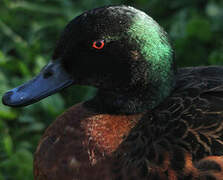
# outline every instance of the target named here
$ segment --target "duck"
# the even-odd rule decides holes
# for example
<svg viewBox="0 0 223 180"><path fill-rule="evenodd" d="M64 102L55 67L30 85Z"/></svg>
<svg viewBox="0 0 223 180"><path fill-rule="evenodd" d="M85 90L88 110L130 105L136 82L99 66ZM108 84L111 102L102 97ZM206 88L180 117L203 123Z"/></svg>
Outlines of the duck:
<svg viewBox="0 0 223 180"><path fill-rule="evenodd" d="M91 99L72 106L56 119L46 130L41 139L34 155L34 174L35 180L135 180L223 180L223 66L206 66L177 68L175 64L175 54L167 33L156 21L144 12L133 7L122 5L112 5L86 11L69 22L62 34L57 44L51 60L36 77L24 84L5 93L2 99L3 104L13 107L17 107L29 105L72 85L82 85L93 86L98 89L96 95Z"/></svg>

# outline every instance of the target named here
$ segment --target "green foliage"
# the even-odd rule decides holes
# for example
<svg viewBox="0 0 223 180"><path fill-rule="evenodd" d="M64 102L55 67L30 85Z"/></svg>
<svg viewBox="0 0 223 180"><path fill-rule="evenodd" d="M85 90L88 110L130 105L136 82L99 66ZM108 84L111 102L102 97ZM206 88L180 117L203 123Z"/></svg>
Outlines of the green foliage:
<svg viewBox="0 0 223 180"><path fill-rule="evenodd" d="M68 22L74 17L86 10L100 6L111 4L125 4L134 6L145 11L161 24L169 33L176 51L176 61L179 66L210 65L223 65L223 2L215 0L206 1L202 0L195 1L191 0L174 0L170 1L154 0L137 0L133 1L115 0L78 0L74 1L70 0L56 0L50 1L42 0L38 1L20 0L1 0L0 10L0 97L7 90L12 88L28 80L40 71L40 70L50 58L60 33ZM43 131L55 118L71 105L90 98L94 95L95 89L81 86L77 86L64 91L33 105L23 108L9 108L0 104L0 180L33 180L32 169L33 154Z"/></svg>

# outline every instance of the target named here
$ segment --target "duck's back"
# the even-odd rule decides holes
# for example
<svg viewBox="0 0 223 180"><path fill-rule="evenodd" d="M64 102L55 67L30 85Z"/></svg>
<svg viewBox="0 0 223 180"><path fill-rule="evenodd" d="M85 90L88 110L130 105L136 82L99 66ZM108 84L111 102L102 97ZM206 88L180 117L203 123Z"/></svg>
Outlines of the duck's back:
<svg viewBox="0 0 223 180"><path fill-rule="evenodd" d="M193 155L194 160L199 160L199 159L209 155L223 155L223 67L215 66L206 67L184 68L179 70L177 78L177 85L175 90L172 96L166 101L168 106L168 101L176 101L167 109L171 112L178 122L183 121L186 128L183 136L181 137L190 143L191 148Z"/></svg>
<svg viewBox="0 0 223 180"><path fill-rule="evenodd" d="M190 67L178 69L176 78L177 80L176 87L177 85L176 90L180 89L184 89L189 87L200 87L200 90L198 90L202 93L204 91L212 89L210 88L215 88L223 85L223 67L221 66L200 66L198 67Z"/></svg>
<svg viewBox="0 0 223 180"><path fill-rule="evenodd" d="M200 67L196 68L183 68L178 71L177 78L176 88L166 100L153 110L144 113L133 115L107 115L94 113L86 109L82 104L74 106L55 121L47 130L41 140L35 155L35 172L36 180L58 180L64 179L68 180L107 179L120 179L127 180L131 179L172 180L186 180L199 179L204 180L209 177L214 177L218 180L223 179L223 173L221 173L223 166L223 131L223 67ZM92 122L105 118L118 118L111 124L102 124L107 127L106 136L96 135L98 137L110 138L113 139L102 145L99 139L92 146L92 136L86 137L86 127L82 120L93 116L95 117ZM111 151L105 149L104 153L96 148L93 152L94 146L106 148L107 146L112 147ZM102 129L94 126L98 131L92 131L97 134ZM121 134L114 137L118 138L113 140L114 132ZM115 126L116 120L121 127ZM109 128L113 129L109 137ZM88 128L91 131L92 125Z"/></svg>
<svg viewBox="0 0 223 180"><path fill-rule="evenodd" d="M223 179L223 127L223 67L211 66L213 67L206 67L184 68L178 70L176 78L176 88L167 99L152 111L147 112L129 135L127 139L120 147L129 152L125 153L125 158L130 162L135 161L145 173L145 177L149 177L153 179L184 180L198 179L205 180L209 178L219 180Z"/></svg>

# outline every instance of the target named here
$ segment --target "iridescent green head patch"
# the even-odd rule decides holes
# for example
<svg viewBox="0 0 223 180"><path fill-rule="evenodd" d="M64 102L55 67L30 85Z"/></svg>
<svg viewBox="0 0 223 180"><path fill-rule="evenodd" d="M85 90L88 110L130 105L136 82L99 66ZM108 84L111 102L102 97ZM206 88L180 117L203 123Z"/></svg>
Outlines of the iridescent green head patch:
<svg viewBox="0 0 223 180"><path fill-rule="evenodd" d="M128 37L130 42L135 42L136 46L140 52L142 58L148 62L148 76L149 80L154 86L154 91L157 91L157 96L158 94L160 100L166 97L171 91L173 87L174 78L173 57L173 50L169 42L166 32L160 27L158 23L149 16L143 12L135 9L136 12L134 17L132 19L132 23L127 32ZM156 102L154 106L158 103Z"/></svg>
<svg viewBox="0 0 223 180"><path fill-rule="evenodd" d="M150 17L143 12L142 11L138 11L133 19L133 23L130 27L127 33L128 33L129 37L133 39L137 44L143 57L147 60L148 60L151 65L151 68L155 68L152 70L157 70L161 68L164 71L170 68L170 67L172 63L172 53L173 55L172 49L168 41L166 34L160 26Z"/></svg>

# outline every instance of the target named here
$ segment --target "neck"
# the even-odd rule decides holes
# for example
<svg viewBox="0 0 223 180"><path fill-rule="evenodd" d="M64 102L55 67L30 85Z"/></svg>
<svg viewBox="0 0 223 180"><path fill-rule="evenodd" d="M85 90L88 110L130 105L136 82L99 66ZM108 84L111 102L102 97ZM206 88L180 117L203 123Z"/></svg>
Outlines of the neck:
<svg viewBox="0 0 223 180"><path fill-rule="evenodd" d="M149 85L148 87L142 88L135 88L132 90L125 91L121 92L99 90L95 97L89 101L88 100L85 104L88 108L93 109L94 112L102 113L115 114L132 114L141 113L146 111L151 110L161 103L170 93L172 89L172 87L165 91L165 89L162 89L162 91L159 91L160 88L158 88L153 85ZM162 93L165 92L167 93Z"/></svg>

